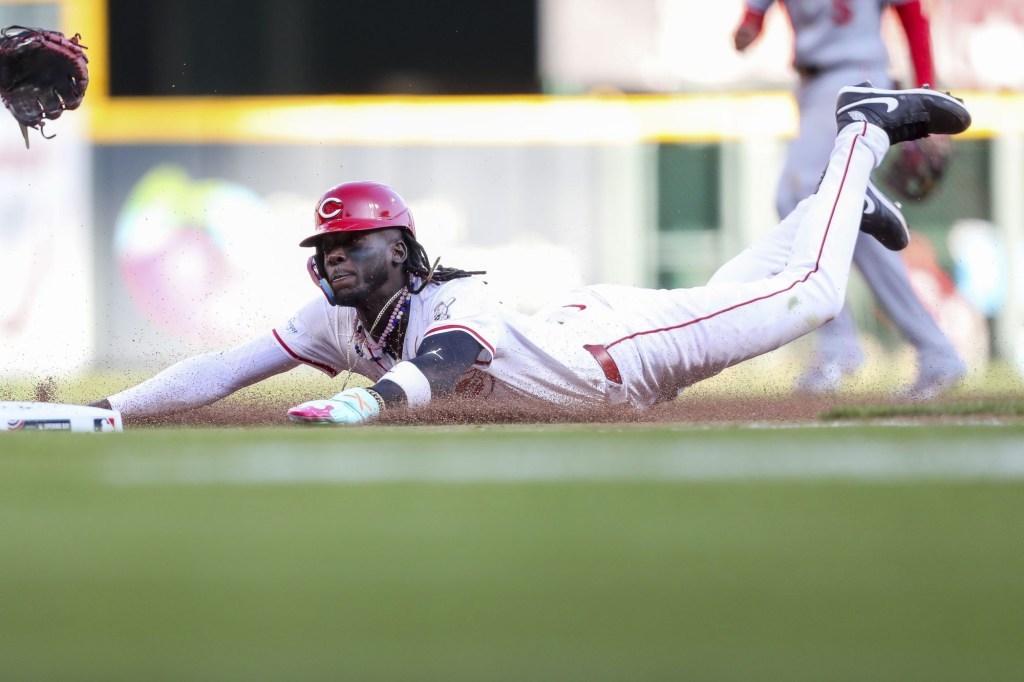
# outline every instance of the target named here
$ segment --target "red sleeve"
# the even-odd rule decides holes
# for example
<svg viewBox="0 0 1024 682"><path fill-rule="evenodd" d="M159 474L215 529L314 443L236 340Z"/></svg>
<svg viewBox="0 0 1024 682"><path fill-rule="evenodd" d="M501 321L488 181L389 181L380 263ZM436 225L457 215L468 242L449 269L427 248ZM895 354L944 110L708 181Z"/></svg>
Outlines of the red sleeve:
<svg viewBox="0 0 1024 682"><path fill-rule="evenodd" d="M765 14L749 7L747 7L741 20L739 25L744 25L746 24L756 28L758 33L762 30Z"/></svg>
<svg viewBox="0 0 1024 682"><path fill-rule="evenodd" d="M911 60L913 64L918 86L926 84L936 85L933 65L929 21L924 15L919 0L912 0L894 7L900 19L907 38Z"/></svg>

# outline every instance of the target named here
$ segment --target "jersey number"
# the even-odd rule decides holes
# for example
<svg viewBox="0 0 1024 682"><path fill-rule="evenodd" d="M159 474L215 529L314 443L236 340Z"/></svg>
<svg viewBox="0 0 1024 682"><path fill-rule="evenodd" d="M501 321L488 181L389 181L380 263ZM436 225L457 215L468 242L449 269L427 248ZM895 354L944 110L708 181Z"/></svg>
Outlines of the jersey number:
<svg viewBox="0 0 1024 682"><path fill-rule="evenodd" d="M833 22L837 25L843 25L849 23L852 18L853 12L850 6L852 0L832 0L833 11L832 14Z"/></svg>

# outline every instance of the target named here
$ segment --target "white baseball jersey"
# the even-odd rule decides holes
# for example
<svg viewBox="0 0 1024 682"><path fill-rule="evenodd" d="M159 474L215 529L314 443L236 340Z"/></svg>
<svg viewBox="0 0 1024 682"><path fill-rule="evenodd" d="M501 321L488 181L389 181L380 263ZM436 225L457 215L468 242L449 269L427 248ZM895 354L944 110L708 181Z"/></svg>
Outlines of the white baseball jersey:
<svg viewBox="0 0 1024 682"><path fill-rule="evenodd" d="M881 24L882 12L887 5L898 5L912 0L779 0L788 13L794 31L794 64L798 67L806 67L823 70L842 65L855 65L865 68L880 68L884 70L888 65L888 53L881 37ZM762 14L770 7L774 0L748 0L747 6Z"/></svg>
<svg viewBox="0 0 1024 682"><path fill-rule="evenodd" d="M601 404L605 401L605 378L595 358L583 348L585 342L577 327L560 324L554 316L544 313L528 316L506 308L493 298L486 283L475 276L427 286L422 292L411 296L407 328L400 360L414 359L423 340L433 334L457 331L470 335L483 347L474 368L461 378L456 389L458 393L483 398L532 398L567 405ZM354 308L333 306L322 296L307 305L274 332L280 344L293 357L335 376L351 370L376 382L398 361L385 354L378 362L356 354L354 347L357 318Z"/></svg>

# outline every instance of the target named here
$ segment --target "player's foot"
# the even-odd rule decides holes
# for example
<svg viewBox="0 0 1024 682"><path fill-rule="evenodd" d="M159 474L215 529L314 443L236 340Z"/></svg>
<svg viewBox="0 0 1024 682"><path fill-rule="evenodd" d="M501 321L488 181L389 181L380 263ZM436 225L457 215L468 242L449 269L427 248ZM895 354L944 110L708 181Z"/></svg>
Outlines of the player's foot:
<svg viewBox="0 0 1024 682"><path fill-rule="evenodd" d="M921 138L931 134L955 134L965 131L971 124L971 116L961 100L946 93L934 91L927 87L907 90L892 90L873 88L869 81L855 86L847 86L840 89L836 102L836 114L838 129L842 129L851 123L865 121L883 129L888 135L892 144Z"/></svg>
<svg viewBox="0 0 1024 682"><path fill-rule="evenodd" d="M863 362L863 357L859 356L845 360L838 359L816 363L807 368L796 381L793 388L795 392L814 395L829 395L837 392L847 377L855 373Z"/></svg>
<svg viewBox="0 0 1024 682"><path fill-rule="evenodd" d="M894 397L897 401L912 402L920 402L932 400L947 392L963 379L966 374L966 367L960 358L954 360L939 366L921 366L914 384L897 392Z"/></svg>
<svg viewBox="0 0 1024 682"><path fill-rule="evenodd" d="M861 231L872 236L888 249L894 251L899 251L907 247L910 241L910 234L908 226L902 214L900 204L890 200L869 181L867 187L863 212L860 227Z"/></svg>

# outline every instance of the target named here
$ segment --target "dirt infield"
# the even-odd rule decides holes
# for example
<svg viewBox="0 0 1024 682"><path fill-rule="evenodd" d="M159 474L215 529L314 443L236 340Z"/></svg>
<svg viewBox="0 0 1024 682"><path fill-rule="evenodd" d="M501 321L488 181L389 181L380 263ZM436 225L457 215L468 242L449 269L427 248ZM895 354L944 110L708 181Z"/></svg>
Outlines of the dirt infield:
<svg viewBox="0 0 1024 682"><path fill-rule="evenodd" d="M780 388L792 382L753 381L741 374L729 383L714 380L688 388L677 400L643 411L624 408L569 410L555 406L497 405L473 401L447 401L416 410L390 409L373 423L383 425L555 424L668 424L703 425L776 423L809 424L843 413L845 419L887 419L929 422L949 420L963 421L1024 422L1024 403L1019 378L959 387L937 401L926 403L900 403L893 400L892 386L820 396L792 393ZM151 418L125 418L126 427L246 427L301 426L287 420L287 409L313 396L331 395L338 387L328 382L316 384L276 383L272 381L261 387L251 387L212 405L178 414ZM88 380L75 386L49 378L31 385L31 395L0 390L1 399L84 404L96 399L98 393ZM124 379L120 385L131 385L135 379Z"/></svg>
<svg viewBox="0 0 1024 682"><path fill-rule="evenodd" d="M786 398L736 397L682 399L644 411L638 411L628 408L582 411L575 411L556 408L493 407L476 403L457 403L430 406L417 410L393 409L381 415L375 423L385 425L425 425L547 423L686 423L692 424L741 422L812 422L818 420L823 410L836 405L862 401L823 400L819 397L795 395ZM256 404L217 404L180 414L157 418L126 419L126 426L184 426L193 427L212 426L227 427L280 426L292 424L285 415L291 404L269 401Z"/></svg>

